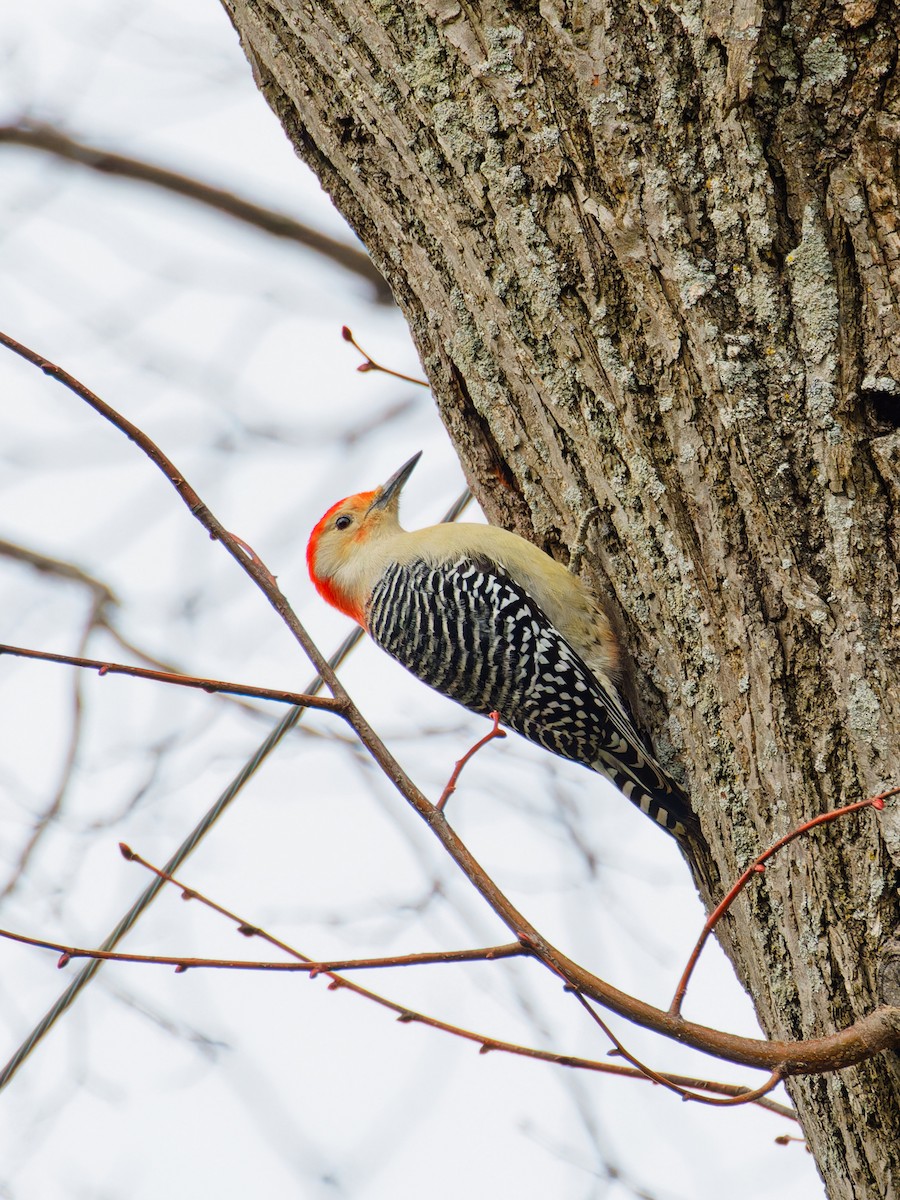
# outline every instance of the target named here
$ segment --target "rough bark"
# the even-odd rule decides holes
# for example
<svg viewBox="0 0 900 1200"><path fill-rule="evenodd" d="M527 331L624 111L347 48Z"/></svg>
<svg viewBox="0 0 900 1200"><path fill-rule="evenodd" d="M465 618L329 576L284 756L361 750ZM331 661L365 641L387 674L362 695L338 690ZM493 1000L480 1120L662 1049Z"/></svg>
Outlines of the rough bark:
<svg viewBox="0 0 900 1200"><path fill-rule="evenodd" d="M661 757L685 778L711 847L694 865L701 891L728 877L800 819L900 782L900 703L896 683L900 630L900 292L898 11L889 2L800 0L793 9L755 0L626 0L479 5L448 0L224 0L270 105L369 249L407 315L444 419L487 515L562 554L595 504L586 568L615 613L635 666L635 691ZM900 814L897 804L813 835L773 867L735 911L724 940L769 1036L820 1036L877 1006L878 951L897 927ZM900 1187L900 1064L885 1053L855 1069L790 1085L831 1198L896 1196Z"/></svg>

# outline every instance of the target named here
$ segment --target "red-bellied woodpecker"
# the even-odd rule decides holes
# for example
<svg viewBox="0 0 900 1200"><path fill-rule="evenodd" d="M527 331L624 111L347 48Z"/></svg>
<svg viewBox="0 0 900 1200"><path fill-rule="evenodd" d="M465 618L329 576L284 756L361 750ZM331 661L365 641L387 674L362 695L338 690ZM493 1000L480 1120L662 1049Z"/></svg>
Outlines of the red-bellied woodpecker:
<svg viewBox="0 0 900 1200"><path fill-rule="evenodd" d="M637 732L616 689L618 647L607 616L577 577L525 539L496 527L471 524L444 524L414 531L402 530L398 518L400 493L421 455L416 454L380 488L343 499L329 509L313 529L306 552L310 577L323 598L363 626L377 644L428 685L480 715L498 711L502 723L554 753L580 763L606 776L638 807L669 832L681 838L695 822L682 792L656 761Z"/></svg>

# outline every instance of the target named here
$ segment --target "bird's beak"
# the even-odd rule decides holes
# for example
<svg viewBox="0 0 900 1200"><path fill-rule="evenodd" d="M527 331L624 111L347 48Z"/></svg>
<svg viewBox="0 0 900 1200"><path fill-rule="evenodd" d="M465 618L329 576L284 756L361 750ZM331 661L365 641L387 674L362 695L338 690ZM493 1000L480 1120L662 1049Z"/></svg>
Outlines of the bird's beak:
<svg viewBox="0 0 900 1200"><path fill-rule="evenodd" d="M390 478L380 489L370 509L383 508L389 505L395 497L397 497L420 459L423 451L419 451L411 458L396 472Z"/></svg>

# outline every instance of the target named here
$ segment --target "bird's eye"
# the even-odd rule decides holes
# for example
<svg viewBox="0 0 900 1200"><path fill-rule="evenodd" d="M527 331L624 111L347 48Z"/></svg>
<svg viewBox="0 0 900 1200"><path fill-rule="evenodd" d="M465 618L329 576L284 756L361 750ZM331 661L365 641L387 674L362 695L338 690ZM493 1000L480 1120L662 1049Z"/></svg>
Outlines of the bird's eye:
<svg viewBox="0 0 900 1200"><path fill-rule="evenodd" d="M343 530L349 527L353 523L353 519L348 515L345 514L338 516L335 522L335 528L339 530Z"/></svg>

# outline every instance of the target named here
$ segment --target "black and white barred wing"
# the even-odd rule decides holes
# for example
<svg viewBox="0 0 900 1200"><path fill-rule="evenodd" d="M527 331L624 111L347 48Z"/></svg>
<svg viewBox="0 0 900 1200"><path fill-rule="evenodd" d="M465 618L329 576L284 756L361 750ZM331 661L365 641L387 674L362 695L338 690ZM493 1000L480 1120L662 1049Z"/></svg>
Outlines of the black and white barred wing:
<svg viewBox="0 0 900 1200"><path fill-rule="evenodd" d="M647 751L617 697L609 693L528 594L494 564L467 558L435 565L422 561L392 565L374 588L367 609L368 628L373 640L429 686L477 713L499 712L502 723L555 754L581 763L607 776L633 802L669 831L680 835L691 818L684 797Z"/></svg>

